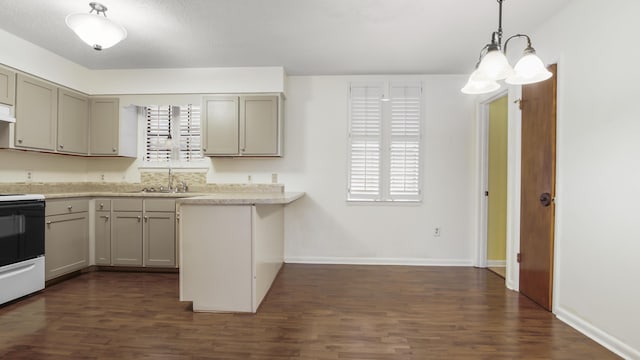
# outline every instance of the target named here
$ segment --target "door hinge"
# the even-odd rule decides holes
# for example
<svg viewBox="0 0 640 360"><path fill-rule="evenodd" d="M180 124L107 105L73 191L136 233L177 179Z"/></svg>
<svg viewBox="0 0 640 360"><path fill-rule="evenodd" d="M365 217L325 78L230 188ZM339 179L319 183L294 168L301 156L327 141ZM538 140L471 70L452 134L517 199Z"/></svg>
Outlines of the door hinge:
<svg viewBox="0 0 640 360"><path fill-rule="evenodd" d="M520 263L521 263L521 253L517 253L517 262Z"/></svg>
<svg viewBox="0 0 640 360"><path fill-rule="evenodd" d="M486 191L485 190L484 195L488 197L489 195L489 191Z"/></svg>
<svg viewBox="0 0 640 360"><path fill-rule="evenodd" d="M513 103L517 103L520 110L524 109L523 108L523 100L521 99L517 99L513 101L515 102Z"/></svg>

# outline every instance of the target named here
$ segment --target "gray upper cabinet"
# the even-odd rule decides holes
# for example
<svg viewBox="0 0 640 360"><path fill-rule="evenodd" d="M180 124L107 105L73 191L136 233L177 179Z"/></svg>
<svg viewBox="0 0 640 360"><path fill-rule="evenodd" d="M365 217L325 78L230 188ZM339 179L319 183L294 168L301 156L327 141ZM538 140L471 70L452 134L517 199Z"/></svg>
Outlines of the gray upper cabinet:
<svg viewBox="0 0 640 360"><path fill-rule="evenodd" d="M66 89L60 88L58 92L58 114L57 141L58 145L57 152L76 154L82 154L86 155L88 152L88 135L89 113L89 100L87 96Z"/></svg>
<svg viewBox="0 0 640 360"><path fill-rule="evenodd" d="M263 95L241 96L218 95L203 97L203 154L210 156L281 156L281 112L280 97L276 95Z"/></svg>
<svg viewBox="0 0 640 360"><path fill-rule="evenodd" d="M0 103L8 105L15 105L15 91L16 73L8 69L0 67Z"/></svg>
<svg viewBox="0 0 640 360"><path fill-rule="evenodd" d="M38 80L22 74L17 74L17 81L16 117L15 138L15 146L18 148L28 148L54 151L56 147L56 132L58 100L57 102L58 89L55 85Z"/></svg>
<svg viewBox="0 0 640 360"><path fill-rule="evenodd" d="M203 129L203 153L206 155L219 155L224 156L237 155L239 152L239 98L236 96L213 96L204 98L202 113L204 114Z"/></svg>
<svg viewBox="0 0 640 360"><path fill-rule="evenodd" d="M89 154L93 156L112 156L137 157L137 109L133 106L121 107L118 98L91 98L90 103L91 114L90 115L90 149Z"/></svg>
<svg viewBox="0 0 640 360"><path fill-rule="evenodd" d="M90 135L90 155L108 155L115 156L118 152L118 148L119 120L119 100L116 98L91 98Z"/></svg>
<svg viewBox="0 0 640 360"><path fill-rule="evenodd" d="M278 117L278 96L246 96L241 98L241 103L240 118L244 121L241 121L241 153L244 155L278 155L278 132L279 128Z"/></svg>

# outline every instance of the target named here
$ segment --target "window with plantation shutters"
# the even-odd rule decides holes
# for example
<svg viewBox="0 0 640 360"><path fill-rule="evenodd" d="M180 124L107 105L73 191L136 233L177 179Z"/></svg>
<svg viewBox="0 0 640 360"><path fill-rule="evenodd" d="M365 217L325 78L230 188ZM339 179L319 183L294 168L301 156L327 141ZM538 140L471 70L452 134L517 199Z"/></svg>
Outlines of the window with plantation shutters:
<svg viewBox="0 0 640 360"><path fill-rule="evenodd" d="M146 162L160 163L191 162L202 159L201 146L201 134L200 107L192 105L150 105L143 108L146 120L146 142L144 160Z"/></svg>
<svg viewBox="0 0 640 360"><path fill-rule="evenodd" d="M348 200L355 201L421 201L421 176L420 161L422 96L420 82L406 83L352 83L350 88L349 139Z"/></svg>

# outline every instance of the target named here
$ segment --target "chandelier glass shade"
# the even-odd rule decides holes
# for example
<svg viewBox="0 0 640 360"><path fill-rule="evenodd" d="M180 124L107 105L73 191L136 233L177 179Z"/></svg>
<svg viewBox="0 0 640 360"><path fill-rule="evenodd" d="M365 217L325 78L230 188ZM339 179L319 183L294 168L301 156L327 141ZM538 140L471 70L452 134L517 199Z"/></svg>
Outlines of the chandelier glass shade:
<svg viewBox="0 0 640 360"><path fill-rule="evenodd" d="M98 51L112 47L127 37L127 32L125 28L107 18L106 15L107 7L97 2L91 2L90 5L92 9L89 13L76 13L68 15L65 20L68 27L73 30L78 37L94 49ZM93 11L97 12L94 15Z"/></svg>
<svg viewBox="0 0 640 360"><path fill-rule="evenodd" d="M499 25L498 30L492 33L491 42L483 47L475 70L470 76L468 82L461 90L465 94L482 94L492 92L500 88L500 85L496 82L503 79L507 84L518 85L530 84L546 80L553 75L546 69L543 62L536 54L535 50L531 45L531 41L528 35L520 34L514 35L510 37L502 45L502 4L504 0L496 0L499 4ZM513 68L506 57L508 42L517 38L525 38L527 41L527 46L524 51L522 56Z"/></svg>

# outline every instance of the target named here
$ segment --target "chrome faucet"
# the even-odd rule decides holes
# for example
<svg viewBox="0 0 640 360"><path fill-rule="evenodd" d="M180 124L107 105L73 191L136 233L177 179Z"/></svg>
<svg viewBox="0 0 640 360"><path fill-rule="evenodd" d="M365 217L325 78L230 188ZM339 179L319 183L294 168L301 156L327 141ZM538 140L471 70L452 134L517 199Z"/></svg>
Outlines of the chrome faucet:
<svg viewBox="0 0 640 360"><path fill-rule="evenodd" d="M169 168L168 173L168 185L167 189L170 193L173 190L172 185L172 170L173 169Z"/></svg>

